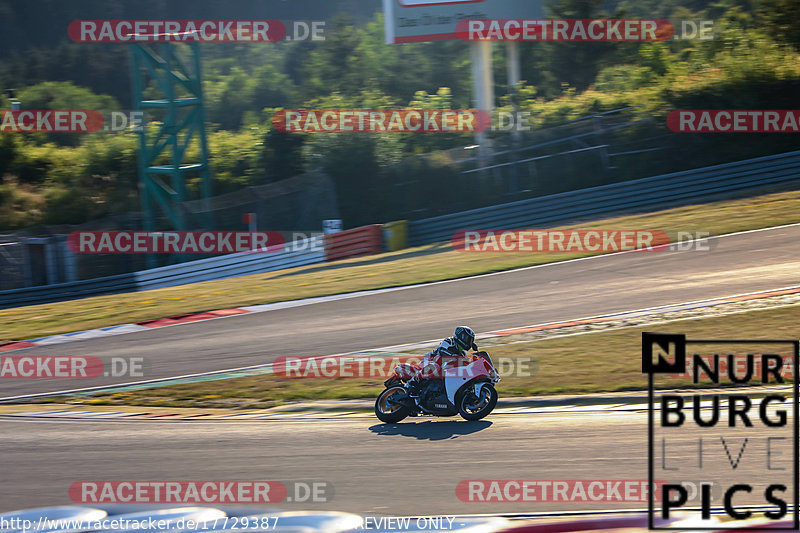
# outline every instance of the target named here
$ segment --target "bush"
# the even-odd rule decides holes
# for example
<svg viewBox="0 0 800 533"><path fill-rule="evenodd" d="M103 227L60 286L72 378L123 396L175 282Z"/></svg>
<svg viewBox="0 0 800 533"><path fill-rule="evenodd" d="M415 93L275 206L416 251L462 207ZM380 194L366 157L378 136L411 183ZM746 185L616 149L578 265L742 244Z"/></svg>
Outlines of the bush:
<svg viewBox="0 0 800 533"><path fill-rule="evenodd" d="M43 222L47 224L76 224L84 221L88 218L86 214L91 214L94 210L90 199L80 190L76 188L70 189L58 187L54 187L47 190L44 195L46 206L45 216Z"/></svg>
<svg viewBox="0 0 800 533"><path fill-rule="evenodd" d="M0 228L9 229L16 229L36 224L40 222L45 207L43 199L38 195L26 191L16 183L12 181L8 181L0 185Z"/></svg>

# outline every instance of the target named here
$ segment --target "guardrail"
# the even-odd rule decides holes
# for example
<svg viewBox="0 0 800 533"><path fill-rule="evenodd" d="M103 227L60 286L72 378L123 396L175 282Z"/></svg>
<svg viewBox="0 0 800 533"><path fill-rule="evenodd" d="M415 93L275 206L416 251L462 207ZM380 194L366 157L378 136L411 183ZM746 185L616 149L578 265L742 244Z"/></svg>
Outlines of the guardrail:
<svg viewBox="0 0 800 533"><path fill-rule="evenodd" d="M199 282L230 278L324 262L325 255L322 237L312 237L308 242L304 250L275 252L248 252L208 258L178 265L161 267L134 273L138 284L138 290L147 290Z"/></svg>
<svg viewBox="0 0 800 533"><path fill-rule="evenodd" d="M326 241L325 245L327 258L327 261L333 261L345 258L376 254L382 252L383 240L382 225L369 225L353 229L326 235Z"/></svg>
<svg viewBox="0 0 800 533"><path fill-rule="evenodd" d="M409 224L409 245L413 246L449 240L456 231L467 229L510 229L550 224L646 208L660 208L683 204L696 200L708 200L732 193L800 181L800 151L787 153L574 191L415 221ZM272 253L248 253L232 254L126 274L82 281L0 291L0 309L68 300L100 295L160 288L271 271L382 252L382 226L371 225L313 239L309 247L303 250Z"/></svg>
<svg viewBox="0 0 800 533"><path fill-rule="evenodd" d="M0 291L0 308L6 308L47 303L101 295L161 288L191 283L221 279L271 271L324 262L326 258L322 237L314 237L305 249L296 251L266 252L249 252L225 255L131 273L95 279L3 291Z"/></svg>
<svg viewBox="0 0 800 533"><path fill-rule="evenodd" d="M707 201L731 193L768 187L800 180L800 151L786 153L624 182L578 190L414 221L409 224L409 246L415 246L449 240L455 232L461 230L510 229L565 222L584 218L649 208L669 207L697 200Z"/></svg>

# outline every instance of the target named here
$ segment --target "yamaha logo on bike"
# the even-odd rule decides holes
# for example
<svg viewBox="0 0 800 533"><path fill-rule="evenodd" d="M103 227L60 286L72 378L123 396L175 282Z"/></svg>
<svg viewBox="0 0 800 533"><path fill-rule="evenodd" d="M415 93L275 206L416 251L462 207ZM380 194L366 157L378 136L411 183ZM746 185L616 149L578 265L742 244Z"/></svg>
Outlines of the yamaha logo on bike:
<svg viewBox="0 0 800 533"><path fill-rule="evenodd" d="M798 511L798 377L796 372L800 343L795 340L687 340L684 335L642 333L642 369L648 376L648 453L649 485L658 487L659 494L649 493L649 527L658 530L716 530L761 527L777 530L796 530L800 524ZM673 519L676 513L690 517L693 526L654 527L656 521ZM698 494L689 495L688 486L698 487Z"/></svg>

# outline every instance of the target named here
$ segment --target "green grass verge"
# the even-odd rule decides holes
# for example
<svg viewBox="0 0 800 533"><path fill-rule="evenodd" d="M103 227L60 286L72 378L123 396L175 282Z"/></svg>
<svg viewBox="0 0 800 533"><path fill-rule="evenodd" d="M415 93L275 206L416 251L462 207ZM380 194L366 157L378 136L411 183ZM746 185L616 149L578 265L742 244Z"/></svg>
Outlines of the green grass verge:
<svg viewBox="0 0 800 533"><path fill-rule="evenodd" d="M641 328L627 328L608 332L580 335L494 347L491 352L494 357L534 357L537 369L532 377L505 376L498 387L501 397L572 393L586 393L646 389L646 378L641 372ZM88 404L221 408L264 408L299 400L375 398L382 389L382 380L352 379L284 379L269 375L164 387L132 392L99 394L76 401ZM646 328L651 331L686 334L688 338L724 339L729 338L753 338L800 339L800 305L787 307L711 318L683 320ZM51 398L45 402L64 403L64 398ZM672 380L677 385L690 385L688 380Z"/></svg>
<svg viewBox="0 0 800 533"><path fill-rule="evenodd" d="M96 297L57 303L0 310L0 342L25 339L217 309L267 303L452 279L578 257L585 254L467 253L454 252L449 242L373 256L249 276L135 293ZM716 235L789 223L800 222L800 190L671 209L658 212L600 220L562 228L659 229L666 231L708 231Z"/></svg>

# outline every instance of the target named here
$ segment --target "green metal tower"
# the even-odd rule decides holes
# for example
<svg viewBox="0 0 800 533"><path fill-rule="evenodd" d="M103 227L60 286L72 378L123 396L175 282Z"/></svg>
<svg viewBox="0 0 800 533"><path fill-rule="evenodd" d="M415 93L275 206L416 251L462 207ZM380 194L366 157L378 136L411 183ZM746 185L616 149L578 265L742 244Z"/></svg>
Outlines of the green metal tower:
<svg viewBox="0 0 800 533"><path fill-rule="evenodd" d="M131 57L132 90L135 110L145 112L142 128L139 133L139 183L145 231L201 229L199 225L210 229L213 224L212 213L208 205L203 220L190 219L181 205L187 198L187 180L199 179L199 195L207 201L211 196L211 177L208 153L199 48L197 43L187 44L158 43L130 45ZM148 127L149 120L161 124ZM188 158L189 149L195 154Z"/></svg>

